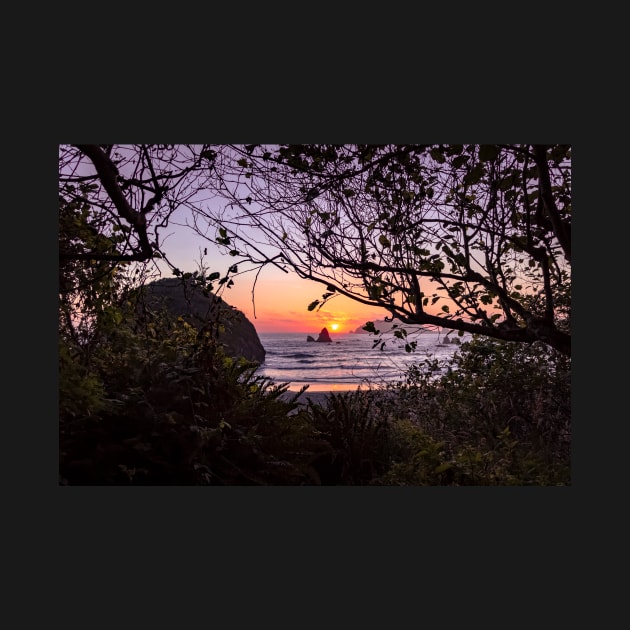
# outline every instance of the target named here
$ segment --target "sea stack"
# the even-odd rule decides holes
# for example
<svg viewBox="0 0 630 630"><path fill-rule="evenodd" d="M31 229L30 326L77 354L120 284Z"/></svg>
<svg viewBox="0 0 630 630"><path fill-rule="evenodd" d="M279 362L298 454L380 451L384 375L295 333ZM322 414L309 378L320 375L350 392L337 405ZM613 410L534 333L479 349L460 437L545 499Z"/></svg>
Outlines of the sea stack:
<svg viewBox="0 0 630 630"><path fill-rule="evenodd" d="M317 342L325 342L332 343L332 340L330 336L326 327L324 327L321 331L318 337Z"/></svg>

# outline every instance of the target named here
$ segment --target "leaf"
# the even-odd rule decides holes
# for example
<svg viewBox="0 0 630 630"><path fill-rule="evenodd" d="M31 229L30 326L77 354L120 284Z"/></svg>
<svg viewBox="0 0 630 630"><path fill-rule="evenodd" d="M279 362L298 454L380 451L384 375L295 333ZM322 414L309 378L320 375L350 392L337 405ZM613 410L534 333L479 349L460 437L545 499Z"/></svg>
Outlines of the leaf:
<svg viewBox="0 0 630 630"><path fill-rule="evenodd" d="M485 173L485 169L483 164L476 164L466 175L463 181L465 185L470 185L478 183L481 179Z"/></svg>
<svg viewBox="0 0 630 630"><path fill-rule="evenodd" d="M513 175L507 175L501 182L499 186L500 191L505 191L514 185L515 181L515 179Z"/></svg>
<svg viewBox="0 0 630 630"><path fill-rule="evenodd" d="M454 168L458 168L462 166L466 163L469 158L469 156L465 155L460 155L454 159L452 163L452 164Z"/></svg>
<svg viewBox="0 0 630 630"><path fill-rule="evenodd" d="M379 243L384 247L389 247L391 246L391 242L390 241L385 235L380 235L378 241L379 239Z"/></svg>
<svg viewBox="0 0 630 630"><path fill-rule="evenodd" d="M491 161L497 158L499 154L499 147L495 145L480 145L479 150L479 157L480 161L484 162Z"/></svg>
<svg viewBox="0 0 630 630"><path fill-rule="evenodd" d="M442 150L437 148L435 148L430 151L430 155L436 162L440 163L444 163L445 159Z"/></svg>
<svg viewBox="0 0 630 630"><path fill-rule="evenodd" d="M310 311L313 311L317 306L320 302L319 300L315 300L309 304L307 308L309 312Z"/></svg>
<svg viewBox="0 0 630 630"><path fill-rule="evenodd" d="M444 472L452 467L452 464L449 462L444 462L436 467L434 472L436 473L440 473Z"/></svg>
<svg viewBox="0 0 630 630"><path fill-rule="evenodd" d="M362 331L363 330L370 333L378 334L380 331L375 328L375 326L374 322L370 321L369 321L362 327Z"/></svg>

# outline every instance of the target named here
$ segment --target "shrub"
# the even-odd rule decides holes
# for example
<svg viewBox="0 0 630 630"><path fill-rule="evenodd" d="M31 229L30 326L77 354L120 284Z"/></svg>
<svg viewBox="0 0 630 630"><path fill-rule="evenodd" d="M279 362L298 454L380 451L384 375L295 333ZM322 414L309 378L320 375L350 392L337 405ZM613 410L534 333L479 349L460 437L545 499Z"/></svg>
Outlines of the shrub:
<svg viewBox="0 0 630 630"><path fill-rule="evenodd" d="M357 390L357 391L330 395L324 406L309 401L308 408L315 429L319 432L330 448L318 458L316 465L323 483L334 485L366 485L376 476L380 475L388 467L389 429L387 419L374 411L374 392Z"/></svg>
<svg viewBox="0 0 630 630"><path fill-rule="evenodd" d="M139 329L134 319L109 332L107 343L97 348L92 361L94 373L100 380L109 404L95 414L88 414L85 402L66 391L66 409L75 409L77 417L70 424L67 411L60 420L60 473L64 484L187 484L251 485L320 483L311 463L327 446L302 411L290 416L297 408L297 395L285 401L286 386L279 386L255 374L256 364L227 357L222 347L181 320L162 314L152 315Z"/></svg>
<svg viewBox="0 0 630 630"><path fill-rule="evenodd" d="M453 357L447 374L437 379L432 378L431 370L411 369L406 382L396 388L397 417L406 415L437 442L444 444L444 451L451 465L451 483L466 485L538 485L570 483L571 428L571 398L570 359L539 344L526 345L475 337L471 342L465 343Z"/></svg>

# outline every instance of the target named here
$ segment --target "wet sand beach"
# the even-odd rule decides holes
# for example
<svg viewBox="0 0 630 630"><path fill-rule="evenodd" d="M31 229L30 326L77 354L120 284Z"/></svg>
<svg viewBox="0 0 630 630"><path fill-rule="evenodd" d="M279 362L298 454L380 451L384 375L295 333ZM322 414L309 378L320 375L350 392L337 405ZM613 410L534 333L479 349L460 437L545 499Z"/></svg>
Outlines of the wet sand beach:
<svg viewBox="0 0 630 630"><path fill-rule="evenodd" d="M355 384L349 385L344 383L340 384L322 384L315 383L309 385L308 389L298 397L297 402L306 406L308 400L316 404L325 404L327 397L333 394L355 391L360 387ZM288 391L281 397L288 399L299 391L299 387L291 385Z"/></svg>

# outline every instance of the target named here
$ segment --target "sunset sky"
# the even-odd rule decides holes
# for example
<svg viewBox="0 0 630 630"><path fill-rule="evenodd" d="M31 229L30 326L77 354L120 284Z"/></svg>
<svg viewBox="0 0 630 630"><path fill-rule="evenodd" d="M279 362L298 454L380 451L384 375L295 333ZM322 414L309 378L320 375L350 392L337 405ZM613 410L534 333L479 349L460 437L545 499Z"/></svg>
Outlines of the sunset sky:
<svg viewBox="0 0 630 630"><path fill-rule="evenodd" d="M227 303L243 312L259 332L297 332L318 335L324 326L333 334L353 331L367 322L382 319L389 314L384 309L370 308L343 296L335 297L319 310L308 311L308 305L315 300L320 299L326 288L324 284L300 279L294 272L284 273L270 264L257 275L255 270L235 276L232 288L224 288L220 295ZM238 257L231 257L210 240L202 238L190 228L190 210L183 204L171 218L167 228L160 230L160 244L169 261L183 272L198 272L202 252L207 248L207 255L203 256L203 262L209 274L218 271L223 277L232 265L239 262L239 272L246 270L246 266L241 264ZM199 206L221 204L221 201L201 192L196 200ZM173 277L170 268L164 262L157 262L163 277ZM83 175L90 175L94 170L90 163L86 161L77 172ZM211 237L215 235L215 229L210 229L209 233ZM255 294L251 295L255 283ZM193 203L194 197L187 201Z"/></svg>
<svg viewBox="0 0 630 630"><path fill-rule="evenodd" d="M331 334L351 332L371 321L382 320L390 314L385 309L367 306L341 295L335 296L320 309L308 310L308 304L321 299L326 290L326 285L313 281L303 280L293 272L285 273L272 265L268 265L257 273L257 269L247 271L248 267L238 256L232 257L215 243L216 228L208 228L208 239L199 235L192 227L191 207L220 209L226 202L213 193L202 188L190 196L171 214L166 227L154 226L161 251L165 254L170 263L184 272L198 272L202 262L208 274L218 271L223 278L231 266L238 264L239 274L232 277L234 284L231 288L215 286L215 290L220 289L219 295L230 305L242 311L260 333L275 332L296 332L314 335L326 327ZM93 175L94 167L87 159L78 168L75 175L88 176ZM171 270L164 261L155 261L163 278L173 277ZM265 245L254 235L253 239L260 248L264 249ZM202 218L197 226L200 231L206 229Z"/></svg>
<svg viewBox="0 0 630 630"><path fill-rule="evenodd" d="M255 271L245 273L234 278L234 286L225 289L221 295L226 302L242 311L253 324L259 333L272 332L297 332L309 334L318 334L324 326L332 333L350 332L366 322L384 318L388 313L383 309L370 308L343 296L335 297L319 310L309 312L307 308L310 303L320 298L326 289L322 284L302 279L292 272L287 274L270 265L261 271L257 279ZM169 260L185 273L199 270L200 255L206 247L208 253L203 260L209 272L218 271L223 275L238 259L221 253L217 246L195 234L187 228L173 226L168 229L169 236L164 242L164 248ZM171 277L170 271L162 266L164 277ZM252 295L255 280L255 313Z"/></svg>

